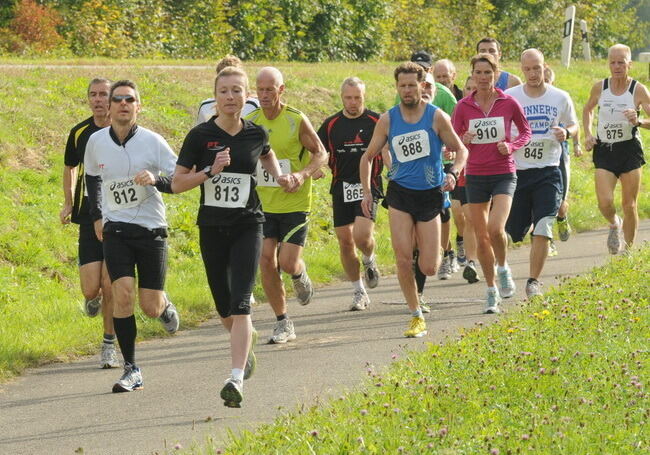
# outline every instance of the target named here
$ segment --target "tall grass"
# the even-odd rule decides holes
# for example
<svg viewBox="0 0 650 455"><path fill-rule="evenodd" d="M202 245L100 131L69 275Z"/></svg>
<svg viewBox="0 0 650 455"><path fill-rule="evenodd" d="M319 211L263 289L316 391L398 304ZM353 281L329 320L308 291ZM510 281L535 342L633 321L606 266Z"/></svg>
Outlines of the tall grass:
<svg viewBox="0 0 650 455"><path fill-rule="evenodd" d="M100 338L101 322L83 317L79 310L80 300L76 256L76 227L59 225L58 214L63 200L61 186L63 151L69 129L90 114L85 103L86 85L91 78L101 76L117 79L130 78L139 84L143 101L140 123L162 134L175 150L179 150L183 138L193 124L198 103L210 96L214 72L208 69L151 67L167 62L91 60L92 67L45 67L50 61L27 61L12 59L10 63L36 63L36 68L0 67L0 247L0 381L21 372L25 367L47 361L68 359L77 355L95 352ZM339 110L338 87L346 76L357 75L367 82L367 104L371 109L382 112L389 108L394 97L392 74L394 64L370 63L294 64L284 63L277 66L285 73L287 84L286 101L306 113L317 128L327 115ZM213 304L207 288L199 252L195 220L199 192L194 191L187 194L165 196L171 229L168 292L181 311L182 327L193 326L213 313ZM311 227L305 255L312 279L318 283L327 283L343 277L333 227L327 178L316 182ZM593 192L589 157L574 161L571 216L572 224L580 230L603 224L597 211ZM608 74L604 62L590 64L576 64L568 72L556 65L558 86L571 92L580 112L593 81ZM377 225L378 256L381 267L387 272L394 268L385 211L380 210ZM157 322L141 317L139 333L141 337L164 335ZM650 217L650 202L641 197L640 206L641 217ZM268 62L247 65L250 74ZM647 83L642 69L635 69L634 76ZM463 80L468 67L460 65L458 80ZM260 285L254 290L259 299L264 299ZM212 62L189 62L193 65ZM648 169L643 178L648 182Z"/></svg>

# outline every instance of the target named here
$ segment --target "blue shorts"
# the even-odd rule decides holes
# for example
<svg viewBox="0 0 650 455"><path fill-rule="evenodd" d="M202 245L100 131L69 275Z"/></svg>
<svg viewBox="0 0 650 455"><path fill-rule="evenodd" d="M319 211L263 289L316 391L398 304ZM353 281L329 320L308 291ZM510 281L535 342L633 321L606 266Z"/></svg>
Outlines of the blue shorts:
<svg viewBox="0 0 650 455"><path fill-rule="evenodd" d="M549 167L537 168L517 171L517 186L514 195L511 210L506 225L506 230L515 242L521 242L530 229L534 225L533 235L540 235L545 237L552 238L553 226L562 198L562 185L560 169L554 165Z"/></svg>
<svg viewBox="0 0 650 455"><path fill-rule="evenodd" d="M505 194L509 196L513 196L517 182L517 175L513 173L506 174L486 175L466 175L466 194L468 203L483 203L491 201L492 197L499 194Z"/></svg>

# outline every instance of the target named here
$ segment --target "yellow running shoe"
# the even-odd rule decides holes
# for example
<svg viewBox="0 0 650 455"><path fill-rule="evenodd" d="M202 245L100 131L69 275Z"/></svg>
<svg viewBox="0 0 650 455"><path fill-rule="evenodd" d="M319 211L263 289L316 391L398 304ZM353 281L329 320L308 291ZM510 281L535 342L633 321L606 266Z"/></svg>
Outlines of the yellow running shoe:
<svg viewBox="0 0 650 455"><path fill-rule="evenodd" d="M426 325L424 318L420 317L413 317L410 322L409 327L404 333L404 337L421 337L427 334Z"/></svg>

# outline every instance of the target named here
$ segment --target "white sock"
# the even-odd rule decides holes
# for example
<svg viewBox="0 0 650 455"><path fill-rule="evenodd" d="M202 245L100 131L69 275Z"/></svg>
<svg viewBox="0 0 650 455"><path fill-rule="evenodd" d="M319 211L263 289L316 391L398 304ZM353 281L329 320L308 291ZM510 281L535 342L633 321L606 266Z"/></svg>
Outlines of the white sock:
<svg viewBox="0 0 650 455"><path fill-rule="evenodd" d="M497 266L497 272L504 272L508 270L508 266L507 261L502 265L504 266L498 265Z"/></svg>
<svg viewBox="0 0 650 455"><path fill-rule="evenodd" d="M418 310L412 312L412 315L413 317L422 318L422 312L420 308L418 308Z"/></svg>
<svg viewBox="0 0 650 455"><path fill-rule="evenodd" d="M362 254L362 259L363 263L367 265L372 263L375 259L375 256L374 251L369 257L364 254Z"/></svg>
<svg viewBox="0 0 650 455"><path fill-rule="evenodd" d="M498 292L497 287L495 286L492 287L488 286L487 288L488 292L494 292L494 293Z"/></svg>
<svg viewBox="0 0 650 455"><path fill-rule="evenodd" d="M244 371L243 369L233 368L232 371L231 376L232 374L232 378L243 382L244 375Z"/></svg>
<svg viewBox="0 0 650 455"><path fill-rule="evenodd" d="M352 284L355 291L364 291L365 293L365 290L362 279L357 280L359 281L353 281Z"/></svg>
<svg viewBox="0 0 650 455"><path fill-rule="evenodd" d="M621 218L617 215L615 215L615 220L613 224L610 224L611 227L619 227L621 223Z"/></svg>

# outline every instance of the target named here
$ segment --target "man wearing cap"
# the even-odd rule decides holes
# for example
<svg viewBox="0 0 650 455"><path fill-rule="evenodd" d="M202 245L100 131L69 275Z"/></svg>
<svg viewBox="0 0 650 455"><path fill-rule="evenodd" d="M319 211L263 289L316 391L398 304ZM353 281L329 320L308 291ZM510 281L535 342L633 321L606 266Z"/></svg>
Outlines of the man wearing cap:
<svg viewBox="0 0 650 455"><path fill-rule="evenodd" d="M435 106L439 107L450 116L456 104L456 99L451 91L445 86L439 83L435 82L435 88L434 97L432 102ZM423 67L426 73L430 75L432 68L432 55L423 50L414 52L411 57L411 61L418 64ZM396 96L395 105L399 104L400 102L399 96Z"/></svg>

